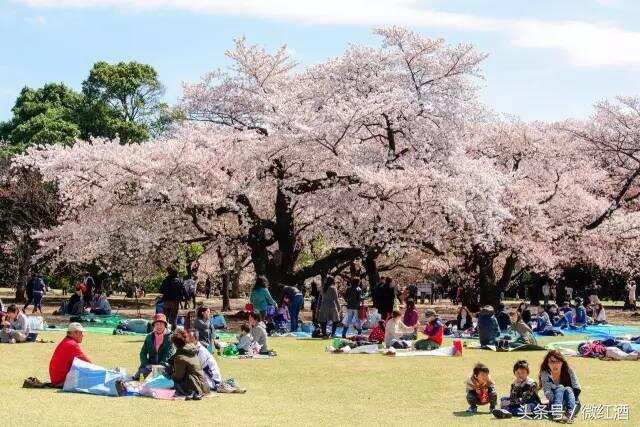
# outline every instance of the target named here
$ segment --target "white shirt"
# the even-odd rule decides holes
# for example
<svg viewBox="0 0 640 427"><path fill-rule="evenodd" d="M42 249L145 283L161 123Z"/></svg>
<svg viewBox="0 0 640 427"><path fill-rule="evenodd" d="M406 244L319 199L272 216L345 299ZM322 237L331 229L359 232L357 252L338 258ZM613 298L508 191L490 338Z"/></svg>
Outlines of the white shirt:
<svg viewBox="0 0 640 427"><path fill-rule="evenodd" d="M204 373L210 388L214 388L215 382L220 383L222 382L221 374L217 363L211 353L199 342L197 344L197 349L198 351L197 356Z"/></svg>
<svg viewBox="0 0 640 427"><path fill-rule="evenodd" d="M636 299L636 285L634 284L628 286L629 292L628 297L629 295L629 301L635 301Z"/></svg>
<svg viewBox="0 0 640 427"><path fill-rule="evenodd" d="M543 295L548 296L549 296L550 290L550 288L548 284L546 284L542 286L542 289Z"/></svg>

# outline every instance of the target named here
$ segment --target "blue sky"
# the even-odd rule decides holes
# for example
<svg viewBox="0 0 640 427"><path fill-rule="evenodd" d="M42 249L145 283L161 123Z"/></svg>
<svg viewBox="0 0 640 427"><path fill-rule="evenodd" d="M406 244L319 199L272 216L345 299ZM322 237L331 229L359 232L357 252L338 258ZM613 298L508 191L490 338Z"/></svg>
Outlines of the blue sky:
<svg viewBox="0 0 640 427"><path fill-rule="evenodd" d="M451 42L469 42L490 55L484 65L483 99L494 109L530 120L537 119L549 120L588 116L595 101L620 95L640 94L640 1L634 0L293 0L0 0L0 120L8 119L16 95L23 86L37 87L49 81L63 81L78 90L93 63L99 60L112 62L134 60L151 64L157 69L166 88L166 100L173 103L180 95L182 81L194 81L207 71L228 65L223 52L232 46L233 38L244 35L252 42L272 47L287 44L301 64L312 64L340 54L349 43L377 44L370 28L387 24L406 25L429 37L442 37Z"/></svg>

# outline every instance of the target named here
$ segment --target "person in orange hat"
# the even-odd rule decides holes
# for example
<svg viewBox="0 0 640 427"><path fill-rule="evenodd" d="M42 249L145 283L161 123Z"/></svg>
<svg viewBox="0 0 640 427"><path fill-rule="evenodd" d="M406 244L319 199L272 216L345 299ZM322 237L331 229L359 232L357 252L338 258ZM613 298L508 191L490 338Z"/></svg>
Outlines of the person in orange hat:
<svg viewBox="0 0 640 427"><path fill-rule="evenodd" d="M175 353L175 349L171 341L171 334L169 330L166 316L161 313L157 313L153 318L152 324L153 328L152 332L146 336L140 352L140 367L133 379L139 379L140 375L148 375L151 371L153 365L157 365L168 366L170 357Z"/></svg>

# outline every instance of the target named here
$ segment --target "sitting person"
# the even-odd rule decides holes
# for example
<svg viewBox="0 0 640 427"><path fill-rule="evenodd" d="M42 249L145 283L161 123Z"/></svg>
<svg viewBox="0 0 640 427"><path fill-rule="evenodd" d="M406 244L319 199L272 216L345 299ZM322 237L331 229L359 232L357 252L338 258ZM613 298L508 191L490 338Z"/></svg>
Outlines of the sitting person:
<svg viewBox="0 0 640 427"><path fill-rule="evenodd" d="M552 408L560 408L563 414L562 421L571 421L576 414L579 403L579 396L581 391L581 387L577 377L565 358L558 350L551 350L546 355L540 367L539 381L539 385Z"/></svg>
<svg viewBox="0 0 640 427"><path fill-rule="evenodd" d="M566 314L568 312L572 312L571 303L568 301L566 301L560 309L559 307L559 313L562 315Z"/></svg>
<svg viewBox="0 0 640 427"><path fill-rule="evenodd" d="M238 342L236 345L239 354L243 355L248 353L254 341L250 333L251 329L248 324L245 323L241 325L239 335L237 336Z"/></svg>
<svg viewBox="0 0 640 427"><path fill-rule="evenodd" d="M514 415L522 416L525 414L532 414L537 406L541 403L537 391L537 385L535 381L529 377L530 370L529 365L524 359L516 362L513 368L514 379L511 385L509 397L501 399L501 409L494 409L493 413L496 418L510 418Z"/></svg>
<svg viewBox="0 0 640 427"><path fill-rule="evenodd" d="M545 335L548 329L552 329L553 328L548 314L545 310L544 306L540 305L538 308L538 315L536 319L537 323L536 327L534 330L534 332Z"/></svg>
<svg viewBox="0 0 640 427"><path fill-rule="evenodd" d="M385 336L385 323L383 320L379 320L376 326L373 327L369 335L368 340L373 343L377 343L380 344L384 342Z"/></svg>
<svg viewBox="0 0 640 427"><path fill-rule="evenodd" d="M462 332L467 330L473 328L473 320L471 314L469 310L466 306L461 306L458 312L457 317L456 324L458 332L462 333Z"/></svg>
<svg viewBox="0 0 640 427"><path fill-rule="evenodd" d="M200 306L197 311L197 318L195 323L195 327L199 343L200 342L206 348L210 351L212 350L215 339L215 330L211 322L211 312L209 308L204 306Z"/></svg>
<svg viewBox="0 0 640 427"><path fill-rule="evenodd" d="M256 343L260 345L260 354L272 354L268 348L267 343L267 336L266 327L262 320L262 315L258 312L253 312L249 314L248 322L250 327L250 333Z"/></svg>
<svg viewBox="0 0 640 427"><path fill-rule="evenodd" d="M403 323L409 327L413 327L417 325L419 320L419 314L415 307L415 303L413 299L409 298L406 303L406 308L405 312L403 316Z"/></svg>
<svg viewBox="0 0 640 427"><path fill-rule="evenodd" d="M478 324L477 326L480 344L481 346L496 345L497 339L500 335L500 329L492 307L487 305L482 308L478 316Z"/></svg>
<svg viewBox="0 0 640 427"><path fill-rule="evenodd" d="M384 338L385 347L390 348L396 341L415 339L417 328L417 326L409 327L404 324L401 319L401 313L393 309L391 318L387 322L385 326L385 340Z"/></svg>
<svg viewBox="0 0 640 427"><path fill-rule="evenodd" d="M50 361L49 368L49 373L51 386L57 388L62 388L63 384L75 358L91 363L90 359L84 354L80 346L83 340L84 327L80 324L74 322L69 324L66 336L57 346Z"/></svg>
<svg viewBox="0 0 640 427"><path fill-rule="evenodd" d="M140 352L140 365L134 379L138 379L142 375L147 376L152 370L152 365L161 365L165 367L169 365L169 360L174 353L174 349L171 342L171 334L167 329L168 324L166 316L161 313L154 315L152 323L153 331L146 336Z"/></svg>
<svg viewBox="0 0 640 427"><path fill-rule="evenodd" d="M582 304L582 299L578 296L575 300L575 308L573 311L573 317L572 321L571 326L575 328L579 328L585 326L587 323L587 316L585 307Z"/></svg>
<svg viewBox="0 0 640 427"><path fill-rule="evenodd" d="M171 336L171 341L176 348L176 352L172 359L171 379L174 381L174 386L177 394L184 396L188 400L201 400L204 395L208 394L211 390L206 378L198 356L198 350L196 345L191 341L195 341L188 332L180 328Z"/></svg>
<svg viewBox="0 0 640 427"><path fill-rule="evenodd" d="M605 310L602 304L598 302L595 306L594 311L594 319L593 323L596 324L607 324L607 319Z"/></svg>
<svg viewBox="0 0 640 427"><path fill-rule="evenodd" d="M524 322L520 314L519 313L513 327L514 331L518 333L519 337L514 341L518 343L528 344L537 344L537 341L530 326Z"/></svg>
<svg viewBox="0 0 640 427"><path fill-rule="evenodd" d="M84 314L84 302L83 295L86 289L84 284L79 284L75 286L75 291L66 303L63 303L60 309L60 314L63 314L77 316Z"/></svg>
<svg viewBox="0 0 640 427"><path fill-rule="evenodd" d="M489 404L491 412L495 409L497 401L497 394L495 384L489 375L489 368L485 365L481 363L477 363L474 367L471 376L465 381L466 389L466 398L469 405L470 405L466 412L473 413L477 413L477 406L482 405Z"/></svg>
<svg viewBox="0 0 640 427"><path fill-rule="evenodd" d="M511 327L511 320L509 315L505 308L505 305L501 302L497 307L498 312L496 314L496 319L498 323L501 332L504 333Z"/></svg>
<svg viewBox="0 0 640 427"><path fill-rule="evenodd" d="M197 346L197 356L204 374L207 383L210 389L216 391L223 383L219 367L213 356L205 346L192 335L190 337L190 341Z"/></svg>
<svg viewBox="0 0 640 427"><path fill-rule="evenodd" d="M29 322L26 315L14 304L10 304L7 308L5 315L5 319L2 326L2 330L0 333L0 342L5 343L19 343L26 342L28 338L35 341L32 334L30 337L30 329Z"/></svg>
<svg viewBox="0 0 640 427"><path fill-rule="evenodd" d="M414 348L418 350L433 350L439 348L442 344L444 333L444 326L434 310L428 309L425 313L425 317L427 322L425 327L424 334L426 335L426 339L419 340L414 343Z"/></svg>
<svg viewBox="0 0 640 427"><path fill-rule="evenodd" d="M90 312L97 315L111 315L111 307L106 295L103 291L94 295L91 305L91 309Z"/></svg>

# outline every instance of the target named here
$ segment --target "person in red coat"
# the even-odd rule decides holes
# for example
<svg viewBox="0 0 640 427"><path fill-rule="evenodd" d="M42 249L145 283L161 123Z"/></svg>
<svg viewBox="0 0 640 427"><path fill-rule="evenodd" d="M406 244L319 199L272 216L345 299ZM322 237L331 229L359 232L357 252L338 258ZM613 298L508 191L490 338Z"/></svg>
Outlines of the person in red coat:
<svg viewBox="0 0 640 427"><path fill-rule="evenodd" d="M61 388L72 365L74 358L78 358L84 361L91 363L90 359L84 354L80 346L83 340L84 329L81 324L73 322L69 324L66 337L60 342L54 351L49 366L49 373L51 386Z"/></svg>

